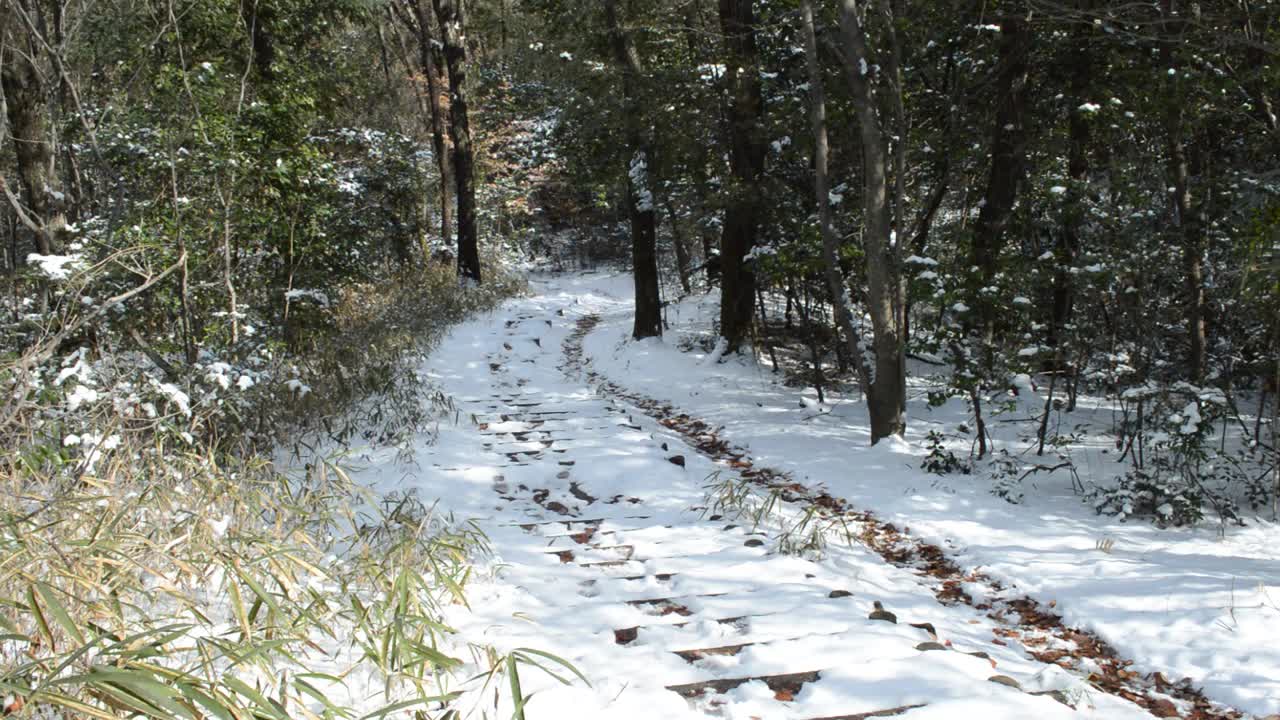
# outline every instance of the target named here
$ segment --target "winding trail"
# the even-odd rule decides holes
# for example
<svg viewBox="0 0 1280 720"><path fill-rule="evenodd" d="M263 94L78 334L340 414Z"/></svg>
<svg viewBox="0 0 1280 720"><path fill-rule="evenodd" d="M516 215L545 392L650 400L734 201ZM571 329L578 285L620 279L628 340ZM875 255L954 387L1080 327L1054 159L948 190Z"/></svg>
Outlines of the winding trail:
<svg viewBox="0 0 1280 720"><path fill-rule="evenodd" d="M813 493L784 474L757 464L705 423L625 388L625 379L598 376L583 353L583 340L600 318L568 296L547 294L510 304L483 348L487 391L457 399L484 436L485 455L464 466L436 467L440 472L490 472L497 513L487 527L496 553L506 564L500 579L523 592L526 625L513 626L496 615L482 619L514 642L554 636L556 648L598 685L592 695L548 692L530 703L530 717L707 717L824 720L901 716L913 718L1235 718L1241 715L1212 704L1188 685L1126 671L1128 663L1095 637L1064 625L1030 598L995 603L975 601L965 589L994 581L961 571L941 550L823 493ZM777 538L710 511L702 482L729 473L800 508L809 507L850 529L854 543L829 547L820 561L777 553Z"/></svg>

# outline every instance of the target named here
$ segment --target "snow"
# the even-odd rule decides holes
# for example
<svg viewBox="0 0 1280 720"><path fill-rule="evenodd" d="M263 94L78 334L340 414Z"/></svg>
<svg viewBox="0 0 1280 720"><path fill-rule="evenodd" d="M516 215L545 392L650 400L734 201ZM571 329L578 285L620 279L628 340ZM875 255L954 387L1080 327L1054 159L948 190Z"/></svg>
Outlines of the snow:
<svg viewBox="0 0 1280 720"><path fill-rule="evenodd" d="M286 291L285 298L290 301L308 300L324 308L330 307L331 302L328 296L324 291L318 289L297 288Z"/></svg>
<svg viewBox="0 0 1280 720"><path fill-rule="evenodd" d="M1179 430L1180 434L1189 435L1197 433L1202 419L1197 402L1193 401L1187 404L1182 413L1182 426Z"/></svg>
<svg viewBox="0 0 1280 720"><path fill-rule="evenodd" d="M53 280L67 280L73 272L79 269L82 257L76 254L64 255L44 255L37 253L29 253L27 257L27 262L37 266L42 273Z"/></svg>
<svg viewBox="0 0 1280 720"><path fill-rule="evenodd" d="M649 187L647 169L647 160L643 151L638 151L630 162L629 175L637 212L647 212L654 210L654 202L652 193Z"/></svg>
<svg viewBox="0 0 1280 720"><path fill-rule="evenodd" d="M168 383L160 383L153 380L153 383L157 391L175 405L182 414L188 417L191 417L190 401L190 397L175 385Z"/></svg>
<svg viewBox="0 0 1280 720"><path fill-rule="evenodd" d="M803 423L791 389L780 387L767 371L749 363L699 364L698 353L680 353L672 343L622 343L628 328L627 302L612 301L603 309L613 313L585 343L599 370L624 385L671 402L715 426L765 464L793 472L803 483L825 485L833 492L892 521L909 525L913 534L951 547L962 566L977 568L1045 601L1053 600L1067 622L1098 633L1143 667L1190 678L1213 698L1257 714L1280 713L1280 651L1272 632L1280 621L1280 527L1258 518L1220 538L1213 527L1164 531L1147 524L1097 516L1070 488L1067 478L1044 478L1022 506L1011 506L972 478L945 479L949 492L931 491L935 479L918 471L927 429L958 424L966 415L962 401L931 411L921 399L909 403L910 445L864 447L869 431L863 406L854 398L827 398L834 411ZM711 325L715 301L692 299L668 309L673 334ZM1085 480L1114 476L1103 441L1095 451L1076 459ZM1084 401L1081 420L1110 418L1110 406ZM1111 554L1096 551L1097 540L1104 537L1116 540ZM1043 405L1031 389L1025 393L1029 407ZM625 285L615 284L615 294L626 297ZM924 395L917 384L911 395Z"/></svg>
<svg viewBox="0 0 1280 720"><path fill-rule="evenodd" d="M98 399L99 395L96 390L89 388L84 385L77 384L73 390L66 398L67 406L69 410L74 411L78 409L81 405L95 403Z"/></svg>
<svg viewBox="0 0 1280 720"><path fill-rule="evenodd" d="M505 651L528 646L568 659L592 681L564 684L530 666L520 672L529 718L685 718L814 718L866 713L921 703L910 718L1149 719L1145 710L1092 688L1081 673L1033 660L1014 644L994 643L1000 622L966 605L943 606L914 571L891 566L855 539L798 556L774 553L779 533L798 521L794 507L767 514L758 531L747 518L711 518L709 485L735 478L733 469L705 458L673 432L617 398L602 396L562 352L580 319L599 314L601 321L580 342L591 369L626 388L672 403L713 427L763 465L786 471L808 487L821 486L946 549L963 568L977 568L1008 586L1007 598L1028 594L1055 605L1069 623L1098 633L1144 667L1191 678L1214 698L1260 714L1280 711L1280 652L1272 630L1280 623L1277 527L1259 521L1219 539L1211 529L1168 530L1096 516L1056 475L1042 478L1023 506L1008 505L974 476L930 476L918 470L928 429L952 427L968 418L961 399L930 410L920 381L912 380L908 438L868 447L865 409L857 398L829 394L825 403L776 382L776 377L744 356L726 355L723 339L711 350L681 351L681 336L708 338L717 299L699 294L668 306L668 336L631 341L631 279L625 275L534 277L530 294L453 330L421 370L458 404L457 423L441 423L435 443L424 437L409 460L396 449L354 448L346 472L378 492L412 492L486 532L494 553L479 564L464 605L446 607L444 620L465 640ZM810 671L821 673L788 700L755 680L705 700L686 701L667 687L710 680ZM995 674L1010 676L1030 691L1060 690L1079 701L1077 710L988 680ZM511 717L511 702L471 684L463 701ZM907 622L929 622L952 650L928 652L915 647L930 637ZM687 661L675 652L741 644L742 651ZM354 697L380 690L374 678L352 676L344 689ZM874 600L903 618L897 625L866 619ZM1041 404L1030 377L1013 377L1028 406ZM1104 469L1105 455L1078 459L1083 474ZM614 631L634 628L634 639L621 645ZM1115 541L1108 553L1097 549L1101 537ZM981 649L990 660L964 654Z"/></svg>

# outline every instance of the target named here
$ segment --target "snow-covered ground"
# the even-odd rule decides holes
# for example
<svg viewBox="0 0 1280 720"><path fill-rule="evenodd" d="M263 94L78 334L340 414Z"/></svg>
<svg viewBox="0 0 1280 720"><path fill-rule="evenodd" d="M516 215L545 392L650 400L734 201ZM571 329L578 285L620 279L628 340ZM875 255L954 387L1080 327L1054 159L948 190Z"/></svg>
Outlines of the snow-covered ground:
<svg viewBox="0 0 1280 720"><path fill-rule="evenodd" d="M868 448L865 410L857 400L836 399L821 413L763 368L735 360L723 364L675 347L679 330L706 326L713 297L670 307L668 340L629 341L630 278L593 275L535 280L532 295L454 330L427 368L458 403L460 423L442 426L438 443L419 448L413 463L403 464L389 451L366 454L352 468L359 479L383 490L411 490L485 529L495 554L468 592L470 608L454 607L447 618L468 639L506 649L531 647L568 659L592 682L564 684L530 667L520 675L530 718L680 718L716 713L729 718L827 718L922 705L906 714L912 718L1150 718L1137 706L1096 691L1063 669L1030 659L1020 648L995 642L1001 624L968 606L942 606L916 572L891 566L864 546L832 544L818 561L771 553L772 542L725 518L714 521L695 509L706 504L704 481L719 469L670 431L619 402L597 395L562 350L580 317L598 313L604 319L582 344L595 371L724 428L723 435L765 465L790 472L951 550L956 560L1048 602L1053 601L1068 623L1095 631L1145 668L1194 679L1212 698L1262 716L1280 709L1280 528L1256 522L1218 538L1213 530L1159 530L1140 522L1122 524L1098 517L1065 487L1044 485L1016 507L990 495L988 482L965 476L938 478L919 471L923 435L933 423L959 423L958 410L912 403L909 439ZM867 618L877 600L898 617L897 624ZM693 684L724 680L692 702ZM1074 711L1044 693L1053 689L1077 705ZM1022 690L990 680L994 675L1013 679ZM1109 553L1096 548L1106 538L1115 540ZM474 701L493 703L492 690Z"/></svg>

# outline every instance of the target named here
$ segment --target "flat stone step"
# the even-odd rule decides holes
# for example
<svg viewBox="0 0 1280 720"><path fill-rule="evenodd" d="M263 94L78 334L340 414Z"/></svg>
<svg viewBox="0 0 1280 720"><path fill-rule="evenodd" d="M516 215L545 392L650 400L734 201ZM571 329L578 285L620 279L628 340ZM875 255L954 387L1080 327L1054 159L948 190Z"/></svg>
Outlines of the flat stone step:
<svg viewBox="0 0 1280 720"><path fill-rule="evenodd" d="M547 412L509 412L505 413L497 412L488 412L476 413L477 421L483 424L492 424L500 422L536 422L541 423L564 422L571 420L581 420L604 421L620 419L616 416L584 415L576 415L569 411L549 411Z"/></svg>
<svg viewBox="0 0 1280 720"><path fill-rule="evenodd" d="M565 449L589 449L610 448L638 442L644 443L653 442L646 433L643 437L624 438L616 436L608 439L561 437L531 438L522 440L516 439L503 442L487 442L483 444L486 449L503 454L514 451L522 451L536 449L532 446L540 446L544 449L558 448Z"/></svg>
<svg viewBox="0 0 1280 720"><path fill-rule="evenodd" d="M499 468L522 467L530 466L532 463L520 462L505 462L502 463L474 466L432 466L432 469L441 472L465 472L481 470L487 470Z"/></svg>
<svg viewBox="0 0 1280 720"><path fill-rule="evenodd" d="M679 601L683 599L699 597L715 597L727 595L727 592L719 592L673 597L666 597L642 599L638 599L625 601L628 605L638 606L649 605L661 605L665 603L684 606Z"/></svg>
<svg viewBox="0 0 1280 720"><path fill-rule="evenodd" d="M632 515L613 518L600 517L590 518L567 518L500 524L496 527L518 527L530 532L537 527L560 524L570 527L575 524L582 525L598 524L609 520L652 519L647 515Z"/></svg>
<svg viewBox="0 0 1280 720"><path fill-rule="evenodd" d="M563 563L573 562L580 554L591 553L616 552L621 556L610 560L629 561L634 557L635 548L631 545L594 545L584 547L579 550L571 549L553 550L547 551L543 554L558 555ZM584 566L589 563L579 563Z"/></svg>
<svg viewBox="0 0 1280 720"><path fill-rule="evenodd" d="M671 652L691 663L709 656L734 656L738 654L743 650L757 644L750 642L745 643L687 650L677 650Z"/></svg>
<svg viewBox="0 0 1280 720"><path fill-rule="evenodd" d="M749 682L757 681L764 682L768 688L776 693L798 694L805 683L817 681L821 675L821 671L816 670L792 673L731 678L723 678L669 686L665 688L688 699L694 699L709 693L714 694L722 694Z"/></svg>
<svg viewBox="0 0 1280 720"><path fill-rule="evenodd" d="M926 704L921 703L859 713L833 716L825 716L814 718L808 718L804 720L870 720L871 718L890 717L901 715L911 710L926 707Z"/></svg>
<svg viewBox="0 0 1280 720"><path fill-rule="evenodd" d="M610 431L623 428L639 432L645 431L642 426L621 422L606 425L590 426L573 425L565 428L547 428L543 425L517 430L491 430L487 429L479 431L479 434L494 437L526 435L543 435L570 430L581 432L600 431ZM535 440L544 438L529 438ZM577 438L562 438L566 439L579 439Z"/></svg>
<svg viewBox="0 0 1280 720"><path fill-rule="evenodd" d="M655 626L681 628L691 624L687 622L676 623L648 624L614 629L615 643L621 645L626 645L638 638L638 631L642 628ZM762 613L754 615L742 615L710 619L713 622L725 625L736 625L741 629L745 629L742 625L743 621L753 617L760 617L774 613Z"/></svg>

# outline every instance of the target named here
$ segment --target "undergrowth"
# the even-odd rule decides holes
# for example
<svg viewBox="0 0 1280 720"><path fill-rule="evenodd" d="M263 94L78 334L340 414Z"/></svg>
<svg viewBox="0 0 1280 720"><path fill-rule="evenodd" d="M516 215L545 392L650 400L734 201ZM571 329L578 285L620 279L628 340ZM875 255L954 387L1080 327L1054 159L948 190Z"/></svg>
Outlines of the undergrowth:
<svg viewBox="0 0 1280 720"><path fill-rule="evenodd" d="M461 638L445 621L451 606L464 606L475 560L489 550L484 533L412 495L377 497L348 478L341 466L342 449L355 442L407 447L453 411L451 405L420 373L421 360L448 327L520 290L518 281L500 278L482 289L459 289L450 268L429 266L406 273L395 283L347 286L336 300L295 306L286 339L226 349L220 358L204 352L190 365L169 347L123 350L109 322L97 320L97 337L34 333L60 339L53 351L35 341L0 365L0 380L8 393L0 415L0 709L5 716L52 718L455 718L496 715L495 692L520 714L518 665L573 669L557 658L524 648L504 654ZM59 290L69 307L92 286L88 280ZM292 447L293 458L281 464L280 447Z"/></svg>
<svg viewBox="0 0 1280 720"><path fill-rule="evenodd" d="M723 475L717 470L704 481L704 516L717 515L748 523L751 533L762 529L770 535L774 550L782 554L814 558L822 558L832 539L851 546L855 537L854 531L842 516L826 513L817 505L809 503L794 511L788 511L784 489L776 487L764 488L740 477Z"/></svg>

